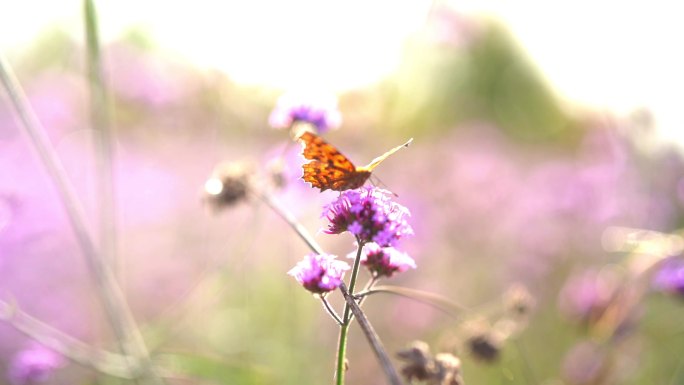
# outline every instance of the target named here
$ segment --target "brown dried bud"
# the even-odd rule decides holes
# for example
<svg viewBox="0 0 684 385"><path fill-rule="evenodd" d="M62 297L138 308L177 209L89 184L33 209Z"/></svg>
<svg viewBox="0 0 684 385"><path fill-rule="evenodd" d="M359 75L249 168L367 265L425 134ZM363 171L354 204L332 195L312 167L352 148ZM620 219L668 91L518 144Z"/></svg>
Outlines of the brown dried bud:
<svg viewBox="0 0 684 385"><path fill-rule="evenodd" d="M407 349L398 352L397 356L401 359L406 362L401 371L404 376L410 381L414 379L422 381L428 379L435 369L434 363L429 349L429 345L422 341L413 341Z"/></svg>
<svg viewBox="0 0 684 385"><path fill-rule="evenodd" d="M434 362L435 362L436 370L434 376L433 375L435 385L463 385L464 383L461 374L461 361L454 355L447 353L441 353L436 355Z"/></svg>
<svg viewBox="0 0 684 385"><path fill-rule="evenodd" d="M511 313L515 316L527 316L535 305L535 300L526 287L520 284L515 284L508 289L504 295L504 304L507 312Z"/></svg>
<svg viewBox="0 0 684 385"><path fill-rule="evenodd" d="M399 358L407 362L402 369L402 373L410 383L414 380L424 382L428 385L463 385L461 373L461 361L453 355L448 353L441 353L433 357L429 350L429 346L425 342L419 341L415 341L406 349L401 351L397 354Z"/></svg>
<svg viewBox="0 0 684 385"><path fill-rule="evenodd" d="M243 163L233 162L225 162L216 166L210 178L205 182L204 189L204 199L214 210L219 210L237 203L246 199L251 186L250 168Z"/></svg>
<svg viewBox="0 0 684 385"><path fill-rule="evenodd" d="M287 179L285 175L285 165L284 161L280 158L279 158L269 162L267 171L270 178L270 181L274 188L279 189L286 187L287 183Z"/></svg>
<svg viewBox="0 0 684 385"><path fill-rule="evenodd" d="M466 340L466 346L470 353L478 360L488 363L492 363L499 359L501 348L501 343L497 337L490 331L484 331L484 330L473 334Z"/></svg>

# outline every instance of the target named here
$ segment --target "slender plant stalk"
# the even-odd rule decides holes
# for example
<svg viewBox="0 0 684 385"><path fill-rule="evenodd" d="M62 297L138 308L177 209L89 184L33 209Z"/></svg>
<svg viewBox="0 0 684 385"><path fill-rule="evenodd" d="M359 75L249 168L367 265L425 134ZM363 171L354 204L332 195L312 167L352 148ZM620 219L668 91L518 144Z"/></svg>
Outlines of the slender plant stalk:
<svg viewBox="0 0 684 385"><path fill-rule="evenodd" d="M114 156L113 135L109 94L105 78L99 39L98 24L96 8L93 0L84 0L84 15L90 97L90 106L91 126L95 133L97 191L100 204L100 223L99 234L101 255L110 266L111 270L121 279L119 261L117 257L117 237L114 176L113 168Z"/></svg>
<svg viewBox="0 0 684 385"><path fill-rule="evenodd" d="M0 79L14 108L19 124L33 145L56 188L83 253L101 299L108 319L115 333L117 342L122 352L134 367L138 367L138 361L142 361L140 367L147 373L147 377L160 382L159 378L151 373L152 366L146 347L124 298L123 294L117 284L111 271L106 263L101 259L86 225L84 211L68 178L61 162L50 142L46 133L35 114L31 109L26 96L20 86L10 66L4 57L0 54Z"/></svg>
<svg viewBox="0 0 684 385"><path fill-rule="evenodd" d="M401 287L395 286L383 285L381 286L375 286L355 294L355 297L360 297L365 298L377 293L384 293L396 295L412 299L432 306L444 312L457 319L462 318L458 313L468 312L471 310L441 295L425 291Z"/></svg>
<svg viewBox="0 0 684 385"><path fill-rule="evenodd" d="M402 383L398 373L392 364L384 348L372 326L356 301L350 290L347 290L346 286L342 282L340 289L345 299L346 303L349 307L357 320L363 332L370 344L383 370L391 385L402 385Z"/></svg>
<svg viewBox="0 0 684 385"><path fill-rule="evenodd" d="M0 319L5 321L24 334L79 364L92 368L102 373L112 376L131 380L136 370L132 370L125 357L119 354L95 348L35 318L20 310L16 305L0 300Z"/></svg>
<svg viewBox="0 0 684 385"><path fill-rule="evenodd" d="M268 193L264 193L258 195L270 208L290 225L304 242L308 245L311 250L318 254L322 254L325 252L315 240L308 232L304 226L299 223L295 216L284 208Z"/></svg>

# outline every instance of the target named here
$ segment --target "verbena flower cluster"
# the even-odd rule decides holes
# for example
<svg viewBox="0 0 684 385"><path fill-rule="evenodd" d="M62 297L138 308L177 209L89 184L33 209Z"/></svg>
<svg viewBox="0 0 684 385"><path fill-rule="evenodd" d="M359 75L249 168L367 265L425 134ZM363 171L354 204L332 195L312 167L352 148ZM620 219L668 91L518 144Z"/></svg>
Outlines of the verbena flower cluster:
<svg viewBox="0 0 684 385"><path fill-rule="evenodd" d="M323 215L331 222L324 232L331 234L339 234L349 230L363 244L373 242L382 247L395 246L398 240L405 236L413 234L413 230L406 220L410 214L407 208L391 200L391 193L385 190L373 187L363 187L358 189L345 191L334 201L327 205Z"/></svg>
<svg viewBox="0 0 684 385"><path fill-rule="evenodd" d="M328 254L317 254L313 253L308 255L287 273L292 276L303 286L308 290L314 293L321 294L334 290L341 284L344 274L350 267L346 262L342 261L336 260L336 256Z"/></svg>
<svg viewBox="0 0 684 385"><path fill-rule="evenodd" d="M392 247L381 247L375 243L367 243L363 248L360 263L368 269L374 277L379 277L384 276L389 278L396 273L404 272L410 268L416 268L416 263L409 255ZM354 258L356 254L350 254L349 257Z"/></svg>
<svg viewBox="0 0 684 385"><path fill-rule="evenodd" d="M389 191L371 187L363 187L358 189L345 191L335 200L325 207L323 215L331 222L325 232L329 234L340 234L347 231L355 235L363 250L360 262L367 267L373 276L377 278L383 276L390 277L394 274L416 267L414 260L406 254L394 248L398 240L414 233L411 227L405 220L410 214L407 208L391 200ZM289 273L309 291L319 294L334 290L341 284L344 273L350 266L345 262L335 260L336 256L310 254L293 268Z"/></svg>
<svg viewBox="0 0 684 385"><path fill-rule="evenodd" d="M678 258L671 258L666 261L655 276L653 283L654 287L665 292L675 294L684 297L684 259Z"/></svg>
<svg viewBox="0 0 684 385"><path fill-rule="evenodd" d="M289 128L296 122L304 122L315 126L319 133L323 133L331 129L337 128L341 123L342 119L337 104L336 96L327 94L285 93L279 98L276 106L269 116L269 124L275 128Z"/></svg>

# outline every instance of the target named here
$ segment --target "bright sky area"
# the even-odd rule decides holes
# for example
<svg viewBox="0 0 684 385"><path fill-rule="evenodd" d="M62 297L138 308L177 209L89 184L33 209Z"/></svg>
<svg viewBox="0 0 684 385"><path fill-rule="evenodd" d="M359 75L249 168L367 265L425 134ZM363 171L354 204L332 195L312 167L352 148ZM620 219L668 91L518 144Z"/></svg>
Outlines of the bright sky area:
<svg viewBox="0 0 684 385"><path fill-rule="evenodd" d="M421 28L432 2L427 0L394 1L390 0L287 0L220 1L202 0L187 2L119 0L115 1L97 1L102 34L105 40L113 40L132 27L148 32L155 43L203 68L220 68L236 81L285 88L309 83L338 92L372 83L395 68L399 60L403 42L408 36ZM559 95L568 102L625 115L637 108L647 108L652 111L663 138L684 143L684 117L679 106L684 97L684 59L679 38L684 35L679 2L660 0L649 1L591 0L558 1L538 0L461 0L448 2L454 9L468 15L486 15L500 20L512 33ZM18 1L0 0L0 50L15 52L28 44L45 28L58 24L78 38L83 35L81 18L82 0L38 1Z"/></svg>

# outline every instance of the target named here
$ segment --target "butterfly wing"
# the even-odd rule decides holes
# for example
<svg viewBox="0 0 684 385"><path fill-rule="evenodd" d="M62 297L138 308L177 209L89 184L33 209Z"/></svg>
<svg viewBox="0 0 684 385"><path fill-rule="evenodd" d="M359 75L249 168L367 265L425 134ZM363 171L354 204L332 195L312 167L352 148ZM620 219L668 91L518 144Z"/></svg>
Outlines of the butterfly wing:
<svg viewBox="0 0 684 385"><path fill-rule="evenodd" d="M335 147L326 142L320 137L310 132L305 132L298 138L304 146L303 156L311 161L303 165L303 179L314 187L318 188L322 191L329 189L337 191L342 191L357 188L363 185L370 175L370 171L359 171L349 159L338 151Z"/></svg>
<svg viewBox="0 0 684 385"><path fill-rule="evenodd" d="M397 146L372 160L368 165L362 167L358 167L356 171L366 171L370 172L376 167L383 161L390 156L399 150L410 145L414 138L408 139L408 141L401 145Z"/></svg>

